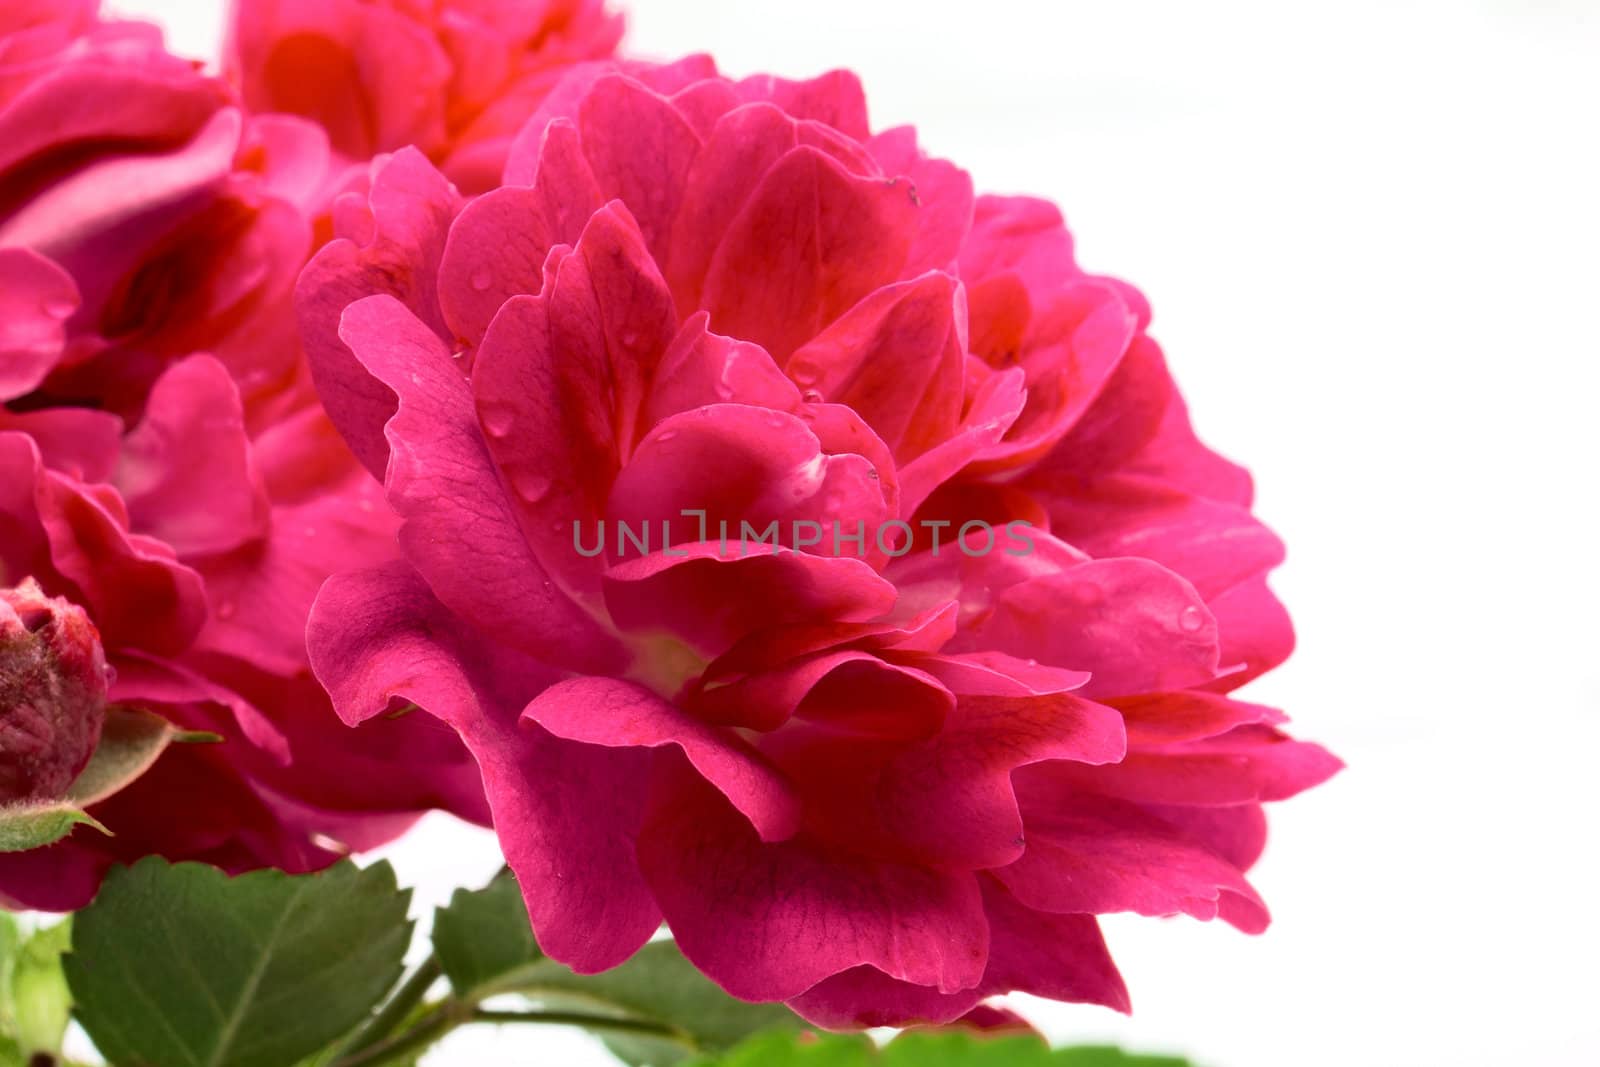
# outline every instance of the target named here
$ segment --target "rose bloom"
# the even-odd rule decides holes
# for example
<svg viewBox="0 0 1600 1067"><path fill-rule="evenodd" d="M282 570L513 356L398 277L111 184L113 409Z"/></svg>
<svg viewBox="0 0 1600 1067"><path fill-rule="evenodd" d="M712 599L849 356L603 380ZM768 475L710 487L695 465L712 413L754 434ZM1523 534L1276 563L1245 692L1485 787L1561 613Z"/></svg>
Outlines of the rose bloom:
<svg viewBox="0 0 1600 1067"><path fill-rule="evenodd" d="M90 809L115 837L84 828L46 849L0 856L0 899L26 907L71 909L88 901L106 867L150 853L209 861L233 871L267 865L304 871L393 836L431 806L484 818L481 790L467 754L445 727L418 716L354 735L339 724L307 666L303 626L316 590L329 573L393 554L394 517L315 403L289 303L296 277L315 242L312 212L331 171L325 138L311 123L289 117L244 118L218 83L164 52L153 28L97 20L93 6L2 2L0 13L0 283L0 590L8 599L34 592L85 616L111 669L110 702L159 712L183 729L219 733L222 744L173 746L135 784ZM61 728L41 739L58 770L46 792L58 794L93 744ZM12 658L0 671L0 689L25 683L26 662ZM7 742L2 751L10 775L23 751Z"/></svg>
<svg viewBox="0 0 1600 1067"><path fill-rule="evenodd" d="M412 700L459 731L480 765L500 839L546 952L584 972L621 963L666 920L686 956L737 998L783 1001L814 1023L838 1027L948 1021L1009 990L1127 1009L1128 998L1094 918L1108 912L1219 917L1252 934L1268 925L1267 909L1243 876L1264 846L1262 806L1325 780L1339 764L1321 748L1286 737L1279 712L1228 695L1288 655L1292 631L1264 581L1282 546L1251 514L1249 476L1198 443L1135 290L1079 269L1059 213L1041 200L975 197L965 172L921 152L909 128L872 134L855 78L729 80L696 58L664 67L589 66L568 76L515 139L502 187L468 202L416 151L379 163L368 203L341 203L342 233L300 278L301 326L329 412L399 512L402 558L335 577L323 588L309 624L313 667L352 724ZM777 521L782 544L721 545L719 530ZM594 556L594 530L647 524L657 540L646 548L613 538ZM986 546L984 529L1019 523L1032 548ZM864 547L801 535L837 522Z"/></svg>
<svg viewBox="0 0 1600 1067"><path fill-rule="evenodd" d="M622 19L607 12L600 0L235 0L227 45L226 69L249 109L301 115L318 120L328 131L337 154L362 163L376 154L414 145L427 154L465 189L489 188L496 184L512 137L569 64L610 55L622 35Z"/></svg>

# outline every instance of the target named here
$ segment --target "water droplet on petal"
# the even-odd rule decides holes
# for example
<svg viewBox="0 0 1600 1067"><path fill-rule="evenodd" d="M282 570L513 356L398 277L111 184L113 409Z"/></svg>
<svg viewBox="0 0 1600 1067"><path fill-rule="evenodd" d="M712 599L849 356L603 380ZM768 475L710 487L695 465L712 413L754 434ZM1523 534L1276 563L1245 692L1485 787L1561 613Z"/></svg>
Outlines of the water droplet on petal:
<svg viewBox="0 0 1600 1067"><path fill-rule="evenodd" d="M513 428L514 418L510 411L506 409L492 409L483 413L483 420L485 428L490 435L497 438L502 438L508 436Z"/></svg>
<svg viewBox="0 0 1600 1067"><path fill-rule="evenodd" d="M1190 605L1179 614L1178 621L1179 628L1185 633L1193 634L1202 628L1204 621L1202 610L1198 606Z"/></svg>
<svg viewBox="0 0 1600 1067"><path fill-rule="evenodd" d="M819 404L823 402L823 395L818 391L814 389L808 389L802 394L802 399L805 403L812 404Z"/></svg>
<svg viewBox="0 0 1600 1067"><path fill-rule="evenodd" d="M673 431L669 430L656 435L654 440L658 443L665 443L674 439L677 435L677 431Z"/></svg>
<svg viewBox="0 0 1600 1067"><path fill-rule="evenodd" d="M75 301L68 299L54 299L45 302L41 309L45 315L60 320L68 319L76 312L78 305Z"/></svg>
<svg viewBox="0 0 1600 1067"><path fill-rule="evenodd" d="M484 266L477 269L472 273L469 280L472 287L479 292L484 292L489 288L492 282L492 274L488 267Z"/></svg>
<svg viewBox="0 0 1600 1067"><path fill-rule="evenodd" d="M524 500L530 503L536 502L544 498L549 493L551 486L550 480L534 472L520 472L512 476L512 486L516 493Z"/></svg>
<svg viewBox="0 0 1600 1067"><path fill-rule="evenodd" d="M233 618L237 612L237 603L233 601L224 601L217 607L217 614L219 618L225 620Z"/></svg>

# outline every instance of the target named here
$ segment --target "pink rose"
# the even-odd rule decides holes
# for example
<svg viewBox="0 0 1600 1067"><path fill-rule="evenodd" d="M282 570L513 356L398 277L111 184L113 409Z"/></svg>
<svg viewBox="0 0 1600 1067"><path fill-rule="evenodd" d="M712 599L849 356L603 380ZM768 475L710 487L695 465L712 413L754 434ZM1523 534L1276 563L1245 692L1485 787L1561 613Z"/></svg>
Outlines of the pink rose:
<svg viewBox="0 0 1600 1067"><path fill-rule="evenodd" d="M0 588L0 805L22 800L60 797L85 765L98 740L105 716L108 671L97 631L81 609L60 598L48 598L31 578L15 588Z"/></svg>
<svg viewBox="0 0 1600 1067"><path fill-rule="evenodd" d="M540 0L511 3L493 0L235 0L227 50L227 69L248 108L307 116L324 125L338 154L357 162L411 145L421 149L463 187L477 189L497 184L511 138L569 64L610 55L622 34L622 18L607 13L601 0Z"/></svg>
<svg viewBox="0 0 1600 1067"><path fill-rule="evenodd" d="M585 973L618 965L666 920L687 957L738 998L780 1000L822 1026L893 1025L960 1018L989 996L1013 990L1127 1009L1127 996L1092 916L1113 911L1223 919L1251 933L1267 926L1266 907L1244 877L1265 840L1261 806L1323 781L1339 766L1322 748L1286 737L1281 713L1228 695L1289 653L1289 622L1263 583L1282 547L1249 513L1249 476L1197 442L1133 289L1080 271L1056 209L1039 201L975 198L965 172L921 152L910 129L871 133L855 78L726 80L697 58L667 67L585 67L561 83L511 146L504 187L465 201L419 152L402 152L377 166L369 204L342 203L343 232L301 276L301 327L330 413L399 512L401 559L333 578L310 618L312 664L352 724L411 700L457 729L479 761L500 838L546 952ZM740 538L744 523L779 543Z"/></svg>
<svg viewBox="0 0 1600 1067"><path fill-rule="evenodd" d="M254 421L259 409L286 403L299 368L298 350L281 310L314 241L308 212L330 170L324 136L310 123L271 117L247 121L228 101L225 86L164 51L155 28L134 23L88 21L75 17L0 35L0 247L26 248L49 258L73 279L75 295L52 298L48 308L70 317L65 344L50 365L31 364L32 380L12 382L8 391L34 390L35 402L92 406L134 419L152 383L169 363L201 350L217 356L238 383ZM4 0L0 26L17 25L31 5Z"/></svg>
<svg viewBox="0 0 1600 1067"><path fill-rule="evenodd" d="M115 679L109 700L159 712L184 729L220 733L223 744L172 746L143 779L91 809L115 837L82 830L46 849L0 857L0 897L29 907L72 908L88 900L107 865L153 852L241 869L268 865L303 871L393 837L428 807L486 818L480 786L467 754L446 728L419 715L354 735L339 723L307 665L303 626L318 587L330 573L392 556L395 518L316 404L288 301L333 174L324 137L301 118L243 119L219 85L164 52L147 29L94 21L92 7L69 10L0 3L0 126L32 147L0 171L0 445L0 587L34 580L45 594L75 604L98 631Z"/></svg>

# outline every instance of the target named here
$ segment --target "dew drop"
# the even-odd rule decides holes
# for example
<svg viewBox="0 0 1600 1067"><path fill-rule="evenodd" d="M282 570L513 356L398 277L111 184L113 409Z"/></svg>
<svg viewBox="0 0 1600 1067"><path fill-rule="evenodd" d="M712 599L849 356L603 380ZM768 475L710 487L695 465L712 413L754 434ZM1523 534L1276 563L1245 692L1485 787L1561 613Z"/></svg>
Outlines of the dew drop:
<svg viewBox="0 0 1600 1067"><path fill-rule="evenodd" d="M1190 604L1179 614L1178 621L1179 628L1184 632L1192 634L1201 629L1203 622L1203 613L1199 607Z"/></svg>
<svg viewBox="0 0 1600 1067"><path fill-rule="evenodd" d="M808 389L803 393L802 398L805 403L812 404L819 404L823 402L823 397L822 393L814 389Z"/></svg>
<svg viewBox="0 0 1600 1067"><path fill-rule="evenodd" d="M669 442L678 435L676 431L669 430L655 435L655 440L657 444Z"/></svg>
<svg viewBox="0 0 1600 1067"><path fill-rule="evenodd" d="M521 472L513 475L512 480L513 489L524 500L531 503L541 500L549 493L551 486L549 479L532 472Z"/></svg>
<svg viewBox="0 0 1600 1067"><path fill-rule="evenodd" d="M224 601L217 607L217 614L220 619L225 620L233 618L237 612L237 603L233 601Z"/></svg>
<svg viewBox="0 0 1600 1067"><path fill-rule="evenodd" d="M471 274L469 281L474 290L481 292L488 290L492 281L491 271L486 267L480 267Z"/></svg>
<svg viewBox="0 0 1600 1067"><path fill-rule="evenodd" d="M493 409L484 413L483 418L485 428L490 435L497 438L503 438L509 435L513 427L514 420L510 411L505 409Z"/></svg>
<svg viewBox="0 0 1600 1067"><path fill-rule="evenodd" d="M69 319L76 311L78 306L75 301L68 299L54 299L45 302L41 309L45 315L60 320Z"/></svg>

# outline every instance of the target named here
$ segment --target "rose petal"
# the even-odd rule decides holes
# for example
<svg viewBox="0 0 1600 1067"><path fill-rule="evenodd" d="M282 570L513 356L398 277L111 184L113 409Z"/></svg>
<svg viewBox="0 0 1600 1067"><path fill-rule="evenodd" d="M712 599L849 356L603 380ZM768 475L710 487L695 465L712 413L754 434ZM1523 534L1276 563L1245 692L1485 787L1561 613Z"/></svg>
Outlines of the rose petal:
<svg viewBox="0 0 1600 1067"><path fill-rule="evenodd" d="M392 296L374 296L356 303L345 312L340 335L365 369L401 399L385 431L392 451L386 484L390 501L402 519L401 547L441 600L459 614L523 650L575 665L614 665L619 655L611 638L551 582L518 526L478 427L470 390L440 340Z"/></svg>
<svg viewBox="0 0 1600 1067"><path fill-rule="evenodd" d="M761 344L780 362L874 289L899 277L915 231L915 208L905 183L854 175L826 153L804 145L789 152L771 168L735 218L708 267L700 306L709 312L714 330Z"/></svg>
<svg viewBox="0 0 1600 1067"><path fill-rule="evenodd" d="M77 287L71 275L47 258L26 248L0 248L0 402L20 397L39 385L60 359L66 336L64 322L75 314L80 300Z"/></svg>
<svg viewBox="0 0 1600 1067"><path fill-rule="evenodd" d="M802 838L763 845L745 820L707 785L670 789L671 804L654 805L639 838L639 861L683 953L732 995L749 1000L789 1000L828 976L866 963L897 979L951 993L974 987L980 981L989 944L976 878L966 873L944 873L828 852ZM705 871L717 871L716 892L706 893Z"/></svg>
<svg viewBox="0 0 1600 1067"><path fill-rule="evenodd" d="M742 638L765 627L830 621L863 622L885 615L894 605L895 588L860 560L847 557L827 557L757 544L745 545L742 559L735 544L727 555L717 542L682 545L672 553L657 553L620 563L608 570L604 581L607 607L618 626L628 631L668 630L711 659L721 654Z"/></svg>
<svg viewBox="0 0 1600 1067"><path fill-rule="evenodd" d="M300 332L322 401L354 453L374 476L382 479L389 455L383 428L395 411L395 393L371 375L338 337L343 313L350 304L374 294L390 294L442 337L450 336L438 306L436 279L450 223L461 207L459 195L419 152L408 149L374 163L371 193L366 206L346 202L355 217L304 269L295 292Z"/></svg>
<svg viewBox="0 0 1600 1067"><path fill-rule="evenodd" d="M698 774L718 789L750 822L764 841L780 841L792 836L799 826L799 801L781 775L733 731L712 727L684 714L677 707L633 683L608 678L588 677L565 681L550 687L524 709L522 717L538 723L559 738L607 748L655 748L671 744L679 748Z"/></svg>
<svg viewBox="0 0 1600 1067"><path fill-rule="evenodd" d="M1021 657L1092 673L1082 692L1087 696L1105 696L1177 689L1206 682L1215 677L1219 660L1217 624L1191 584L1149 560L1130 558L1095 561L1012 585L998 596L993 614L974 629L974 639Z"/></svg>
<svg viewBox="0 0 1600 1067"><path fill-rule="evenodd" d="M405 564L396 563L335 577L322 590L307 627L311 662L344 719L353 723L384 712L397 697L415 701L456 728L479 763L501 844L521 887L542 950L584 974L606 969L624 961L650 937L661 917L639 873L634 849L651 757L648 753L617 753L560 740L531 724L517 726L517 708L556 676L556 670L469 634Z"/></svg>
<svg viewBox="0 0 1600 1067"><path fill-rule="evenodd" d="M238 391L224 366L209 356L195 356L172 365L154 384L142 419L125 440L116 475L133 523L142 531L167 542L180 556L220 554L265 536L271 521L270 504L253 462Z"/></svg>
<svg viewBox="0 0 1600 1067"><path fill-rule="evenodd" d="M1023 904L1045 912L1098 914L1127 911L1154 917L1182 913L1205 920L1219 917L1248 933L1260 933L1268 923L1267 909L1236 868L1215 854L1185 840L1178 829L1131 805L1078 793L1067 804L1055 799L1024 803L1027 847L1020 860L993 873Z"/></svg>

